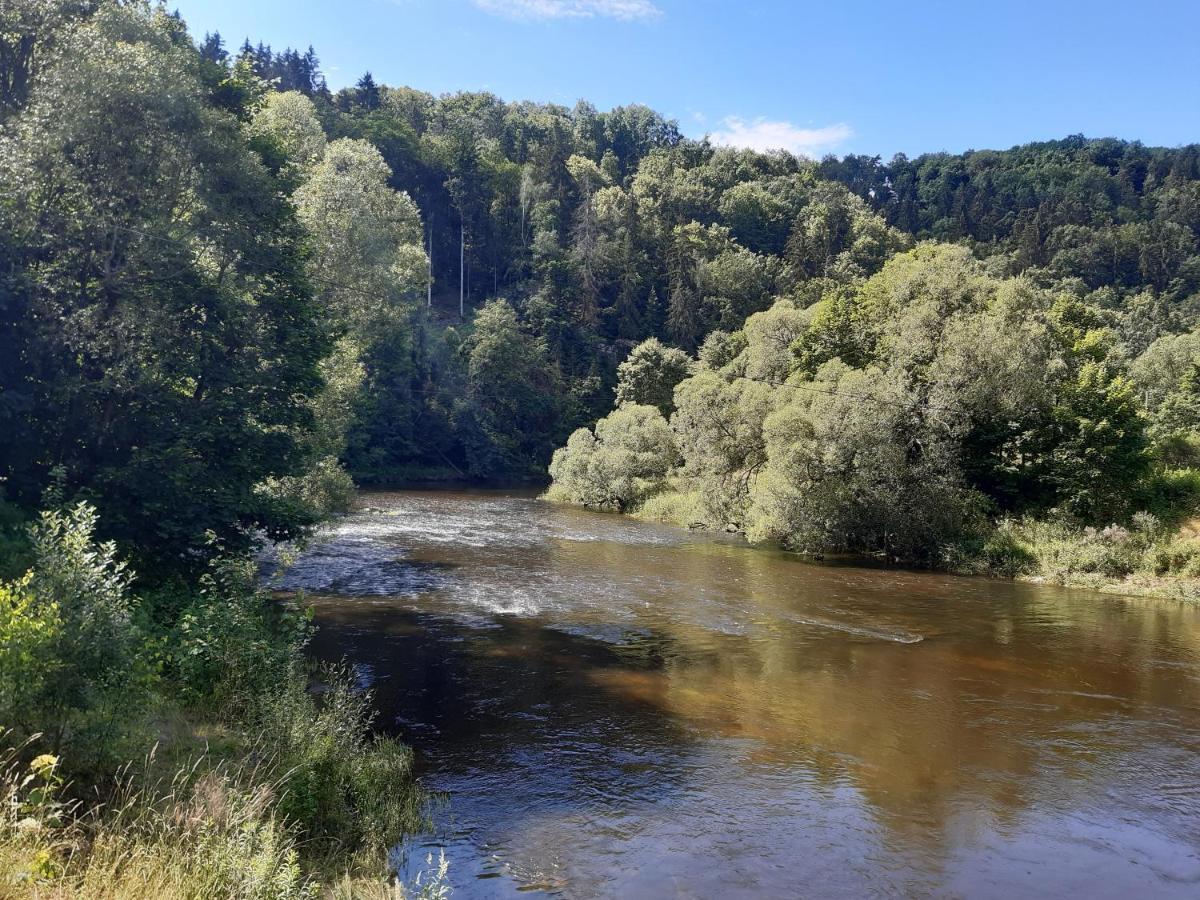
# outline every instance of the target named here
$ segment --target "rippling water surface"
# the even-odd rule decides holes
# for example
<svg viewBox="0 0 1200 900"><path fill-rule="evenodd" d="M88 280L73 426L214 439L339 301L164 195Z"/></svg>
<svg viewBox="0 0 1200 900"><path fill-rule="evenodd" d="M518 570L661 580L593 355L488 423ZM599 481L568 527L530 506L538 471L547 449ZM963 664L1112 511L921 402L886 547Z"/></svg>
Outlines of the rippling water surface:
<svg viewBox="0 0 1200 900"><path fill-rule="evenodd" d="M964 896L1200 897L1200 607L946 576L816 565L723 540L501 493L370 493L284 576L281 588L306 590L317 609L319 655L349 660L377 696L381 722L416 747L428 786L449 794L435 834L406 849L412 865L432 848L445 847L457 899L542 894L569 897L763 897Z"/></svg>

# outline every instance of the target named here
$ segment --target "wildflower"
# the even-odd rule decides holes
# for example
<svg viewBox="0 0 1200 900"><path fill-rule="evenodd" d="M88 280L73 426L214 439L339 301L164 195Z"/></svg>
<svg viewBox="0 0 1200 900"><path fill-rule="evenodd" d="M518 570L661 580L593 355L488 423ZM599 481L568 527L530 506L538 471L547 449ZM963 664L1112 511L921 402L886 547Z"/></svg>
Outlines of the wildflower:
<svg viewBox="0 0 1200 900"><path fill-rule="evenodd" d="M43 778L48 778L57 766L59 762L58 757L51 754L41 754L30 763L30 770L36 775Z"/></svg>

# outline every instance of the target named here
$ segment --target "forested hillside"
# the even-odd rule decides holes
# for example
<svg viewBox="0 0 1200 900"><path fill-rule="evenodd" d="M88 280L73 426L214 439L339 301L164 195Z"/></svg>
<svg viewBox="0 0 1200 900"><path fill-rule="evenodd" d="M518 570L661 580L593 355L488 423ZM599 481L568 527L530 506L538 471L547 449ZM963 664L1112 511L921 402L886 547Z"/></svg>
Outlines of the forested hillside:
<svg viewBox="0 0 1200 900"><path fill-rule="evenodd" d="M118 896L312 896L327 875L374 882L387 871L386 850L426 821L406 748L369 732L370 704L343 670L320 671L321 703L302 655L308 620L259 588L255 553L269 543L307 537L364 484L437 479L546 482L554 499L716 529L795 550L879 555L893 561L996 574L1164 578L1194 598L1200 560L1200 145L1170 149L1083 138L957 155L817 160L713 146L648 108L508 102L487 93L431 94L362 77L353 88L329 91L316 53L195 38L178 16L140 0L0 0L0 579L0 890L53 883L55 896L97 896L120 869ZM71 816L70 778L78 800L119 799ZM160 738L179 773L154 768ZM126 760L147 759L137 791Z"/></svg>
<svg viewBox="0 0 1200 900"><path fill-rule="evenodd" d="M959 155L812 160L719 147L683 137L675 123L640 105L612 109L505 101L484 92L435 96L362 77L353 88L329 92L316 53L245 44L231 51L217 34L193 43L181 21L163 16L153 39L173 43L174 61L153 77L118 65L99 45L80 50L80 65L53 68L54 45L91 6L47 4L63 17L59 28L31 25L6 62L5 247L4 474L10 498L32 506L54 477L106 505L107 528L142 548L194 544L206 529L236 540L248 524L282 536L309 525L347 496L346 468L362 481L423 477L538 478L567 436L611 408L619 365L639 342L653 337L717 370L771 342L772 362L735 365L768 383L828 377L830 361L866 370L886 353L910 353L897 388L929 398L932 363L967 332L955 314L999 315L992 294L1027 298L1005 313L1059 348L1049 385L1068 371L1129 393L1127 467L1190 463L1187 440L1158 419L1184 402L1187 351L1200 309L1200 150L1081 138ZM1017 425L954 424L985 443L994 461L970 460L966 487L984 487L990 512L1062 506L1065 476L1041 472L1035 485L1017 477L1034 463L1011 461ZM1101 455L1074 476L1112 478L1112 460L1094 448ZM731 463L749 489L760 467ZM1062 463L1059 434L1039 451ZM1038 416L1051 417L1057 400L1043 398ZM125 35L129 55L148 37ZM238 454L213 453L224 441L242 448ZM965 385L942 387L959 403Z"/></svg>
<svg viewBox="0 0 1200 900"><path fill-rule="evenodd" d="M1025 274L1040 287L1067 292L1104 313L1125 353L1136 356L1162 335L1188 331L1195 318L1200 265L1197 147L1149 150L1136 143L1076 138L1004 151L880 160L853 156L816 163L787 155L723 149L682 137L675 123L636 105L602 113L582 100L575 107L507 102L488 94L433 95L379 85L367 73L355 87L332 95L324 88L315 55L245 45L233 57L210 35L202 48L208 59L226 66L246 65L278 88L307 95L328 136L365 139L380 149L392 172L390 185L413 196L424 216L426 248L431 252L435 323L455 318L462 289L467 315L492 299L504 299L517 317L494 311L475 324L500 335L499 342L433 326L418 312L411 321L409 353L397 354L397 341L376 348L362 409L346 456L352 470L366 478L448 468L475 477L503 478L536 473L573 427L602 413L612 398L615 366L635 342L652 336L693 353L712 330L737 331L746 317L787 296L802 308L877 271L888 257L922 239L963 242L999 276ZM493 351L518 343L527 345L503 362Z"/></svg>

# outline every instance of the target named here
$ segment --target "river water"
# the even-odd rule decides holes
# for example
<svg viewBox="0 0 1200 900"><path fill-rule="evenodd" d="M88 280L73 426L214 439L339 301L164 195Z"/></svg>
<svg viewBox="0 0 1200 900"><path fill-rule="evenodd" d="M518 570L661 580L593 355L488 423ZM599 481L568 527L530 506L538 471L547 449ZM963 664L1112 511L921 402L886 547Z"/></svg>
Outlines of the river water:
<svg viewBox="0 0 1200 900"><path fill-rule="evenodd" d="M456 898L525 896L604 897L1200 897L1200 606L940 575L812 564L729 540L541 502L529 496L474 492L371 492L284 576L281 588L306 591L317 612L317 654L347 661L376 696L381 724L416 747L426 785L448 796L436 812L437 830L403 849L410 873L431 848L445 848Z"/></svg>

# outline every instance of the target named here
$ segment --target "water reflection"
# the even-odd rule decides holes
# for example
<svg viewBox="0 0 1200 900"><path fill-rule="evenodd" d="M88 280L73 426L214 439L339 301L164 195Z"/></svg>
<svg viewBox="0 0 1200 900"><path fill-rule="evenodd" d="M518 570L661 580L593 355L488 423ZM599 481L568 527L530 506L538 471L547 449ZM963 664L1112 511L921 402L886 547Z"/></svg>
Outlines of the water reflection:
<svg viewBox="0 0 1200 900"><path fill-rule="evenodd" d="M1200 884L1200 610L1187 605L930 575L805 565L793 558L668 529L502 495L401 493L365 495L361 509L288 573L282 587L318 591L319 654L355 661L376 692L383 722L419 748L431 785L452 794L437 839L447 845L458 896L509 896L528 887L571 896L850 896L924 893L1008 897L1085 892L1090 896L1197 896Z"/></svg>

